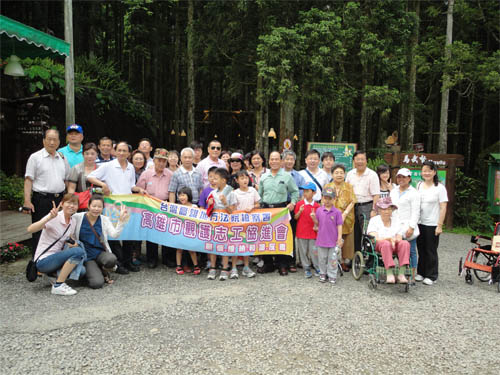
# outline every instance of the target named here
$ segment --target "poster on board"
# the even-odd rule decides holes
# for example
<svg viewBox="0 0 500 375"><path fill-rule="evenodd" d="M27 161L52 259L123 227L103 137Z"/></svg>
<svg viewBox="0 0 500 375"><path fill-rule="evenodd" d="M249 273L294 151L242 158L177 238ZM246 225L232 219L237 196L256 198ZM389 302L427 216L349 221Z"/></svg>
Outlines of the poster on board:
<svg viewBox="0 0 500 375"><path fill-rule="evenodd" d="M335 157L336 162L341 163L346 167L346 171L350 171L353 167L352 158L354 153L357 149L357 144L353 143L340 143L318 142L307 142L307 150L316 149L321 155L325 152L329 151L333 153Z"/></svg>

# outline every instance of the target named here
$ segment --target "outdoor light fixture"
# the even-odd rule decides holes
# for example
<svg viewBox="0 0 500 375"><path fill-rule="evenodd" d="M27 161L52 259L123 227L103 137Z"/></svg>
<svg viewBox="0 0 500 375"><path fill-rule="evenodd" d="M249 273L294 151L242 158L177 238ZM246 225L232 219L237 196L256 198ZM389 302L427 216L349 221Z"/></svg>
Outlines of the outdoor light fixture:
<svg viewBox="0 0 500 375"><path fill-rule="evenodd" d="M176 134L174 129L172 129L170 133L171 135L175 135Z"/></svg>
<svg viewBox="0 0 500 375"><path fill-rule="evenodd" d="M216 135L215 133L214 138L218 138L217 133Z"/></svg>
<svg viewBox="0 0 500 375"><path fill-rule="evenodd" d="M183 129L180 135L183 137L187 136L186 135L185 131Z"/></svg>
<svg viewBox="0 0 500 375"><path fill-rule="evenodd" d="M274 137L272 138L276 139L276 134L273 128L271 126L271 128L268 134L268 137Z"/></svg>
<svg viewBox="0 0 500 375"><path fill-rule="evenodd" d="M4 74L16 77L20 77L25 76L24 70L23 69L20 63L20 58L15 55L11 55L9 59L9 61L7 65L4 69Z"/></svg>
<svg viewBox="0 0 500 375"><path fill-rule="evenodd" d="M298 140L298 136L295 134L293 138L293 139L297 141Z"/></svg>

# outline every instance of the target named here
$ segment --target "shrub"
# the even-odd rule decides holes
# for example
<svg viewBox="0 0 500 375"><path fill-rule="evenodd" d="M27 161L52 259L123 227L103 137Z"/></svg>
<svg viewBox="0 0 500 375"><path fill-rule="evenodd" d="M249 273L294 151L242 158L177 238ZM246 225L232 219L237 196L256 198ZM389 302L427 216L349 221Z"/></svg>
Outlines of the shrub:
<svg viewBox="0 0 500 375"><path fill-rule="evenodd" d="M455 186L454 224L458 226L469 228L476 231L492 232L493 218L488 212L488 203L486 199L486 183L482 181L465 175L461 170L457 169L456 173Z"/></svg>
<svg viewBox="0 0 500 375"><path fill-rule="evenodd" d="M24 179L15 175L8 177L6 175L3 171L0 171L0 199L9 201L9 209L18 209L23 204L24 198Z"/></svg>
<svg viewBox="0 0 500 375"><path fill-rule="evenodd" d="M387 162L382 158L377 157L377 158L367 160L367 167L375 171L376 171L377 167L382 164L386 164L387 166Z"/></svg>
<svg viewBox="0 0 500 375"><path fill-rule="evenodd" d="M0 263L12 262L18 259L31 255L31 251L29 246L26 246L22 244L16 243L8 243L8 244L0 248Z"/></svg>

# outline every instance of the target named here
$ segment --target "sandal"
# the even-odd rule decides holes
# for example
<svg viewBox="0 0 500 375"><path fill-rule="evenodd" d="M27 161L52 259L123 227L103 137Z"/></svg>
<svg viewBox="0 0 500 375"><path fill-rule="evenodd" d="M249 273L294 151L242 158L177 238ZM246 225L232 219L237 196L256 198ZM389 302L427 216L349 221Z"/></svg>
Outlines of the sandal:
<svg viewBox="0 0 500 375"><path fill-rule="evenodd" d="M197 265L194 266L193 275L199 275L201 272L201 268Z"/></svg>
<svg viewBox="0 0 500 375"><path fill-rule="evenodd" d="M291 265L290 267L289 265L289 270L287 270L291 273L296 273L297 271L297 269L295 265Z"/></svg>
<svg viewBox="0 0 500 375"><path fill-rule="evenodd" d="M177 266L175 270L176 274L181 275L185 274L184 273L184 271L182 267L181 266Z"/></svg>
<svg viewBox="0 0 500 375"><path fill-rule="evenodd" d="M114 283L114 280L112 279L111 278L109 271L105 271L104 268L102 272L103 274L105 284L110 285Z"/></svg>

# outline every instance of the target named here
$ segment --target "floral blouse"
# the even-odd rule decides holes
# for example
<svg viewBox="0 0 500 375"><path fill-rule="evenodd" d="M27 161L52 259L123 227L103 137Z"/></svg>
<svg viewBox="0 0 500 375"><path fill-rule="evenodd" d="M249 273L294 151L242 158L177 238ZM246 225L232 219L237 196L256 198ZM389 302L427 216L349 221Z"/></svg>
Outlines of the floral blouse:
<svg viewBox="0 0 500 375"><path fill-rule="evenodd" d="M336 192L336 197L334 201L334 206L338 209L343 213L350 204L357 202L352 185L344 181L338 188L334 181L325 185L323 189L328 187L333 188ZM354 227L355 217L355 211L354 206L349 213L345 218L342 229L342 234L348 234L352 232Z"/></svg>

